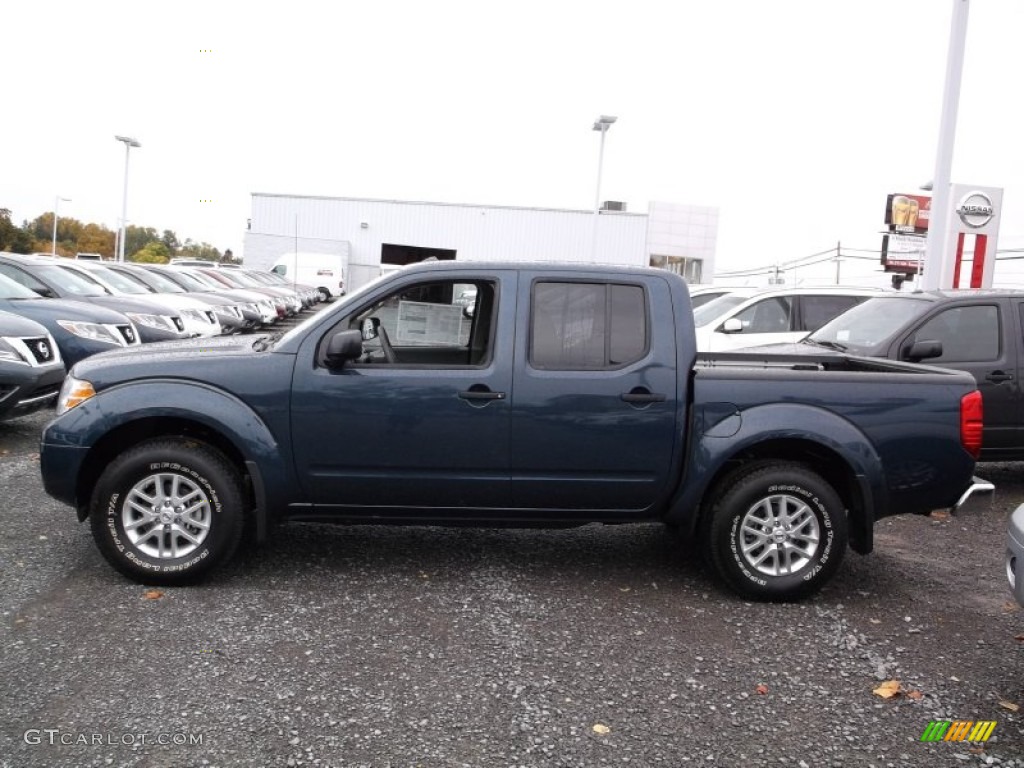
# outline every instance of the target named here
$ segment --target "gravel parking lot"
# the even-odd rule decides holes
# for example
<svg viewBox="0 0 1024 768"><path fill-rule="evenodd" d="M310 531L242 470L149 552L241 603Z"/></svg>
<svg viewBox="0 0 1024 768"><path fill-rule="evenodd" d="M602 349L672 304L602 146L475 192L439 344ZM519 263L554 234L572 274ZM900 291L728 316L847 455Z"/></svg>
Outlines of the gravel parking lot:
<svg viewBox="0 0 1024 768"><path fill-rule="evenodd" d="M983 465L978 473L996 483L996 493L976 498L959 517L895 518L877 525L876 552L864 558L850 552L834 582L807 603L782 605L747 603L726 591L701 564L699 554L654 524L550 531L288 525L265 547L247 552L201 587L152 590L127 581L107 566L71 510L43 494L38 471L38 435L49 413L0 424L0 485L8 502L0 509L0 690L0 765L7 766L443 766L1024 766L1024 619L1007 589L1003 564L1006 523L1011 509L1024 499L1024 465ZM987 744L919 741L932 720L997 721ZM900 693L887 699L873 692L883 681L898 681Z"/></svg>

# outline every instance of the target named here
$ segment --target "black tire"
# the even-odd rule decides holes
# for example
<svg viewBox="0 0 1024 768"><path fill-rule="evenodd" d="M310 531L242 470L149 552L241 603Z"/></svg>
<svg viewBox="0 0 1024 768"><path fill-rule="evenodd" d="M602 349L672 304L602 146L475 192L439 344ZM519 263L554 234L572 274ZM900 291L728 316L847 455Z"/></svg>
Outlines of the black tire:
<svg viewBox="0 0 1024 768"><path fill-rule="evenodd" d="M219 451L204 443L183 438L165 438L140 443L119 456L107 466L96 485L91 501L90 519L93 536L102 554L114 568L135 581L146 584L173 585L191 583L215 567L227 562L237 549L244 527L244 496L238 472Z"/></svg>
<svg viewBox="0 0 1024 768"><path fill-rule="evenodd" d="M712 564L724 581L742 596L763 601L793 601L812 595L831 579L845 554L848 538L846 510L838 494L824 479L803 465L789 462L759 463L732 474L720 485L720 493L713 503L704 529L705 545ZM780 522L778 515L783 511L796 517Z"/></svg>

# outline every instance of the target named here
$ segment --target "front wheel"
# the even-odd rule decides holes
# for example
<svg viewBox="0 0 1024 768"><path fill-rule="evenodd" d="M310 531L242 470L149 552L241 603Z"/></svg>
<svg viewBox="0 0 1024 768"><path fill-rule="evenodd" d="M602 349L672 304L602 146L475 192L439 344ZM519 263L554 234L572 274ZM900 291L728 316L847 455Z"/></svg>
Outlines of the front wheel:
<svg viewBox="0 0 1024 768"><path fill-rule="evenodd" d="M705 528L705 541L711 561L719 575L741 595L759 600L788 601L801 599L818 591L832 576L840 564L847 546L847 521L845 509L837 493L824 479L803 465L785 462L758 465L731 475L711 507L709 523Z"/></svg>
<svg viewBox="0 0 1024 768"><path fill-rule="evenodd" d="M146 441L128 450L108 465L94 488L90 511L92 533L102 554L117 570L140 583L170 585L193 582L214 567L229 560L239 544L244 525L243 494L238 473L219 451L204 443L181 438Z"/></svg>

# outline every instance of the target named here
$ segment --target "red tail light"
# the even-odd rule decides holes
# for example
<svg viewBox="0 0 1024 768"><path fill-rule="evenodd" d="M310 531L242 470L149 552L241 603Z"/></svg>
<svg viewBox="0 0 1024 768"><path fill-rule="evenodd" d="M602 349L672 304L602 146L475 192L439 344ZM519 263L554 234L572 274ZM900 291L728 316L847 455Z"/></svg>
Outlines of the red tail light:
<svg viewBox="0 0 1024 768"><path fill-rule="evenodd" d="M977 390L961 397L960 420L960 430L961 442L965 450L975 459L979 458L982 445L983 425L983 403L981 393Z"/></svg>

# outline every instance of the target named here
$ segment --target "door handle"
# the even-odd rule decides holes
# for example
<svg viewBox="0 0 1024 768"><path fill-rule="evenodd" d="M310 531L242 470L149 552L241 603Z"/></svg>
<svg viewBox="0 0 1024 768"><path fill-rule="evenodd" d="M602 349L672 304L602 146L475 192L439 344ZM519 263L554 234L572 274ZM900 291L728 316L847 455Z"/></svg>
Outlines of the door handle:
<svg viewBox="0 0 1024 768"><path fill-rule="evenodd" d="M624 402L632 404L647 404L659 402L664 402L666 398L665 394L652 393L638 389L619 395Z"/></svg>
<svg viewBox="0 0 1024 768"><path fill-rule="evenodd" d="M484 401L503 400L506 396L506 392L496 392L485 388L479 389L472 389L458 392L458 398L470 401Z"/></svg>
<svg viewBox="0 0 1024 768"><path fill-rule="evenodd" d="M1009 381L1013 379L1013 375L1002 371L996 370L986 376L986 381L997 383L1005 381Z"/></svg>

